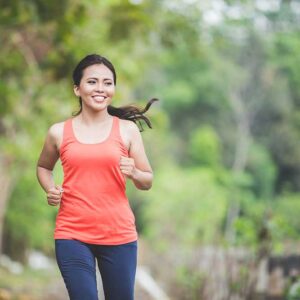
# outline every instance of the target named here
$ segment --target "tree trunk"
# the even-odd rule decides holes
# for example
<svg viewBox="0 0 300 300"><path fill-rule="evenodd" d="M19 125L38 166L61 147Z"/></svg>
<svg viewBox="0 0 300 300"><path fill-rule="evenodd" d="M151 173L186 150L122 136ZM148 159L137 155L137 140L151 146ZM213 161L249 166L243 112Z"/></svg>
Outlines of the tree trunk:
<svg viewBox="0 0 300 300"><path fill-rule="evenodd" d="M242 99L238 92L230 94L229 101L233 110L237 125L236 141L235 148L235 153L234 160L232 166L232 173L235 178L243 173L247 163L248 154L251 141L250 134L250 119ZM227 216L225 235L229 242L234 242L235 238L235 232L233 224L239 214L240 210L240 206L239 201L236 197L235 189L233 189L232 194L232 200L229 206Z"/></svg>

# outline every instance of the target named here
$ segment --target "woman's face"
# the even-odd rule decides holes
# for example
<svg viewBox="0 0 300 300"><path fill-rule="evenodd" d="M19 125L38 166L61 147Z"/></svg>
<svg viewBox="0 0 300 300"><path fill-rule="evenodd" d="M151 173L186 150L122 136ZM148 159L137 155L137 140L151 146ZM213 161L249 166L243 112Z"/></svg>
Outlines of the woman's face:
<svg viewBox="0 0 300 300"><path fill-rule="evenodd" d="M115 92L115 87L113 77L113 73L105 65L101 64L95 64L84 69L83 74L79 86L74 86L74 92L76 96L81 97L82 101L82 109L88 108L97 111L101 111L108 108L106 107L110 104Z"/></svg>

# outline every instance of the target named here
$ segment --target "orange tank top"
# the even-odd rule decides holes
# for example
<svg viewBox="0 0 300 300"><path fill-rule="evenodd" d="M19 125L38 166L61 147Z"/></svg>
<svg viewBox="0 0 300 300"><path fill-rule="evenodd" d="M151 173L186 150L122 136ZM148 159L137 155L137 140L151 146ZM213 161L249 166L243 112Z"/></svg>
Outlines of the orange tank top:
<svg viewBox="0 0 300 300"><path fill-rule="evenodd" d="M55 239L74 239L93 244L106 245L119 245L137 240L137 234L135 224L135 219L129 204L126 194L126 179L120 170L119 163L121 156L128 156L128 151L124 144L120 135L119 122L119 118L113 116L113 124L108 138L102 142L94 144L85 144L78 141L75 136L72 125L72 118L64 122L63 140L60 149L60 157L64 173L63 189L64 189L60 206L56 220L56 226L54 236Z"/></svg>

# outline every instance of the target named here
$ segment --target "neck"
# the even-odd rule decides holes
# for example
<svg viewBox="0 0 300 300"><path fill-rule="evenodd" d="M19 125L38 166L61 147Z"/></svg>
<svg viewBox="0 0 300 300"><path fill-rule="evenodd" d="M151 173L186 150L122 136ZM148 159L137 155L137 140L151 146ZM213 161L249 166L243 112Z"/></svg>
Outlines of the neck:
<svg viewBox="0 0 300 300"><path fill-rule="evenodd" d="M107 121L111 119L112 116L108 113L107 109L104 110L99 112L95 112L87 110L82 110L82 111L79 116L78 116L83 123L89 125L89 124L102 123Z"/></svg>

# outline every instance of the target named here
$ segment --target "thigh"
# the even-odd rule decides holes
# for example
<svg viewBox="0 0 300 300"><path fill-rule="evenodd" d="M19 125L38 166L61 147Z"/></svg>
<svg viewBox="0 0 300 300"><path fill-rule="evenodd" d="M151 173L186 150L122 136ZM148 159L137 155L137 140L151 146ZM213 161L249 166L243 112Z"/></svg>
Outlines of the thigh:
<svg viewBox="0 0 300 300"><path fill-rule="evenodd" d="M93 253L89 246L77 240L66 240L60 239L55 241L55 249L57 262L62 275L71 300L98 300L95 267L95 258Z"/></svg>
<svg viewBox="0 0 300 300"><path fill-rule="evenodd" d="M101 246L97 247L97 256L98 264L102 279L104 292L106 300L134 300L134 286L136 270L137 260L137 242L133 242L128 244L113 246Z"/></svg>

